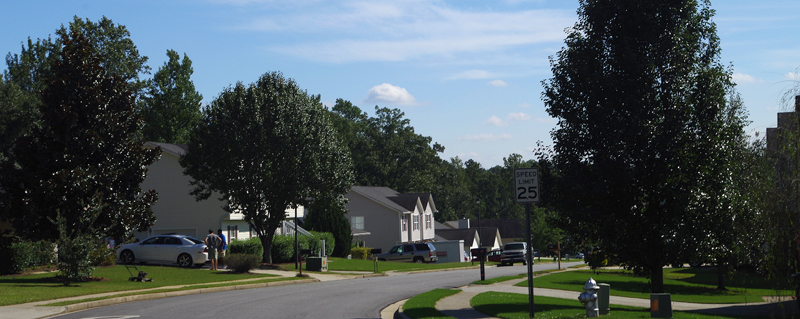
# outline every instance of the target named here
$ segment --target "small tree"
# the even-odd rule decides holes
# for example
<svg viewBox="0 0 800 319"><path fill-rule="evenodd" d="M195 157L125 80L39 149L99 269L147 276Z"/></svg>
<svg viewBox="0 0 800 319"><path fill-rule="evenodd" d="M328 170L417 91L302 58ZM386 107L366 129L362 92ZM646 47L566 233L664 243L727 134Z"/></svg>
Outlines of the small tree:
<svg viewBox="0 0 800 319"><path fill-rule="evenodd" d="M344 206L344 202L322 198L314 200L309 206L309 210L304 222L304 228L319 232L328 232L332 234L335 240L335 244L333 252L333 256L342 257L346 256L350 253L350 249L352 245L352 238L351 225L346 216L347 212Z"/></svg>
<svg viewBox="0 0 800 319"><path fill-rule="evenodd" d="M285 210L293 205L301 204L306 205L309 198L328 198L341 203L353 180L349 152L340 143L331 125L328 113L323 109L319 96L310 95L298 87L294 80L284 78L282 74L274 72L265 74L256 82L247 86L239 83L224 90L205 111L203 119L190 136L190 149L180 161L185 173L193 178L195 187L191 193L199 200L208 199L214 191L219 192L227 203L224 209L230 213L241 213L260 239L264 248L263 261L272 263L271 248L276 229L285 218Z"/></svg>

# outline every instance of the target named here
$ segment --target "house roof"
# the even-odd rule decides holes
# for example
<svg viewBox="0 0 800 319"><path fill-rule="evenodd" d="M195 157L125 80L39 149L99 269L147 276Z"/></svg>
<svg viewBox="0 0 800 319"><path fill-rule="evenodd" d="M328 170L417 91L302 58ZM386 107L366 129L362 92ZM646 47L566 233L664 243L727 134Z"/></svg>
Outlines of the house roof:
<svg viewBox="0 0 800 319"><path fill-rule="evenodd" d="M502 234L497 227L492 227L482 226L480 229L481 246L487 246L491 247L494 246L495 239ZM478 231L478 227L470 227L470 230Z"/></svg>
<svg viewBox="0 0 800 319"><path fill-rule="evenodd" d="M481 221L483 228L492 227L496 227L504 238L524 238L526 235L526 231L524 225L524 221L519 219L485 219Z"/></svg>
<svg viewBox="0 0 800 319"><path fill-rule="evenodd" d="M386 206L398 212L407 213L413 212L419 205L423 210L429 203L433 212L437 212L433 203L431 193L416 193L402 194L388 187L364 186L352 186L351 190Z"/></svg>
<svg viewBox="0 0 800 319"><path fill-rule="evenodd" d="M164 143L149 141L144 143L144 146L153 148L157 147L161 147L162 151L166 152L177 157L184 155L188 149L188 144L176 144Z"/></svg>
<svg viewBox="0 0 800 319"><path fill-rule="evenodd" d="M476 230L472 229L444 229L438 230L437 228L436 233L436 239L444 241L455 240L464 240L465 244L469 243L470 244L475 241Z"/></svg>

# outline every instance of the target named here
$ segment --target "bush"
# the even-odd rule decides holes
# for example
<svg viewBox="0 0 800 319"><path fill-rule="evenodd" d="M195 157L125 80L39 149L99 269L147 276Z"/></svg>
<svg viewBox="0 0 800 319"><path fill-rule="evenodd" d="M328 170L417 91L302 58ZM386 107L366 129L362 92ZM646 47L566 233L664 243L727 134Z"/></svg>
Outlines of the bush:
<svg viewBox="0 0 800 319"><path fill-rule="evenodd" d="M310 231L313 237L303 236L299 237L306 237L307 246L299 245L302 247L306 247L306 249L312 249L312 255L318 256L321 249L321 240L325 240L325 256L332 256L335 245L335 240L333 234L329 232L320 232Z"/></svg>
<svg viewBox="0 0 800 319"><path fill-rule="evenodd" d="M32 266L44 266L48 265L55 264L57 260L57 256L55 250L55 244L51 242L42 241L32 243Z"/></svg>
<svg viewBox="0 0 800 319"><path fill-rule="evenodd" d="M282 235L274 235L273 241L271 250L273 263L285 263L289 262L294 261L294 236ZM303 242L306 236L299 236L298 239L299 245L301 248L305 246Z"/></svg>
<svg viewBox="0 0 800 319"><path fill-rule="evenodd" d="M250 270L259 266L261 261L262 257L261 255L249 254L232 254L226 256L225 259L227 267L233 271L239 273L245 273L250 271Z"/></svg>
<svg viewBox="0 0 800 319"><path fill-rule="evenodd" d="M228 244L228 248L227 253L232 255L233 254L250 254L259 256L263 256L264 249L259 238L253 237L247 240L238 240L234 239Z"/></svg>
<svg viewBox="0 0 800 319"><path fill-rule="evenodd" d="M371 251L372 248L368 247L352 247L350 251L353 259L362 259L366 260L372 256Z"/></svg>

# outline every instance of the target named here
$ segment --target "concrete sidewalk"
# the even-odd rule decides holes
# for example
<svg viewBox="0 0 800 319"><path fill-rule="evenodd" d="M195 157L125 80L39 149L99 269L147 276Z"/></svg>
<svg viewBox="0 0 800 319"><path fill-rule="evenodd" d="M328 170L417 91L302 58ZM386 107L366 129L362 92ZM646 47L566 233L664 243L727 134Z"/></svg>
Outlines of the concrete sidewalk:
<svg viewBox="0 0 800 319"><path fill-rule="evenodd" d="M795 301L787 298L776 298L767 302L758 302L743 304L705 304L682 302L672 302L672 310L699 312L713 314L748 315L748 316L793 315L800 314ZM528 288L514 286L514 284L527 280L526 279L507 281L491 285L471 285L459 288L463 292L441 299L436 305L436 309L448 316L456 318L494 318L481 313L473 309L470 305L470 299L481 293L488 291L514 293L528 295ZM573 299L577 305L581 305L577 299L580 292L539 288L534 288L534 295L568 299ZM650 304L649 299L610 296L610 304L649 308ZM398 312L401 318L405 316Z"/></svg>

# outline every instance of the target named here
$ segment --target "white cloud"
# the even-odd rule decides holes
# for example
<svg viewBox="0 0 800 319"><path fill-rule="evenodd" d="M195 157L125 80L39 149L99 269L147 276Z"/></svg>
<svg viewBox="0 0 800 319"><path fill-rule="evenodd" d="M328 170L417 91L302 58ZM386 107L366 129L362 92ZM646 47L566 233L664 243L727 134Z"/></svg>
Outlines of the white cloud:
<svg viewBox="0 0 800 319"><path fill-rule="evenodd" d="M523 103L516 106L519 106L517 107L528 108L532 106L532 105L526 102Z"/></svg>
<svg viewBox="0 0 800 319"><path fill-rule="evenodd" d="M484 123L495 126L507 126L513 122L522 121L527 121L532 119L531 115L520 112L518 113L511 113L507 115L505 120L498 117L494 115L487 119Z"/></svg>
<svg viewBox="0 0 800 319"><path fill-rule="evenodd" d="M356 2L322 2L305 6L292 10L273 4L274 10L261 10L255 13L258 17L246 19L237 29L295 37L296 42L279 46L267 45L269 50L312 60L340 63L364 61L401 61L420 58L439 57L451 60L462 53L501 52L515 48L543 43L562 43L565 29L574 23L574 13L570 10L516 10L500 11L494 10L480 11L457 8L441 2L421 1L404 1L381 3L360 1ZM245 3L249 0L237 0Z"/></svg>
<svg viewBox="0 0 800 319"><path fill-rule="evenodd" d="M486 83L488 84L497 87L504 87L509 85L507 83L503 81L498 79L499 80L494 80Z"/></svg>
<svg viewBox="0 0 800 319"><path fill-rule="evenodd" d="M496 126L506 126L507 124L507 123L498 117L493 115L493 116L486 120L485 123Z"/></svg>
<svg viewBox="0 0 800 319"><path fill-rule="evenodd" d="M460 142L461 141L485 142L493 142L503 140L508 140L512 138L512 136L508 134L501 134L497 135L491 134L469 134L458 138Z"/></svg>
<svg viewBox="0 0 800 319"><path fill-rule="evenodd" d="M738 84L755 83L762 82L761 80L754 77L750 75L742 73L734 73L732 76L733 81Z"/></svg>
<svg viewBox="0 0 800 319"><path fill-rule="evenodd" d="M527 114L520 112L518 113L510 113L507 118L508 118L509 121L526 121L531 119L531 116Z"/></svg>
<svg viewBox="0 0 800 319"><path fill-rule="evenodd" d="M404 88L392 85L384 82L383 84L377 85L371 88L368 92L365 102L370 103L385 103L397 105L416 105L418 104L415 98Z"/></svg>
<svg viewBox="0 0 800 319"><path fill-rule="evenodd" d="M796 81L800 81L800 74L794 72L790 72L783 76L788 80Z"/></svg>

